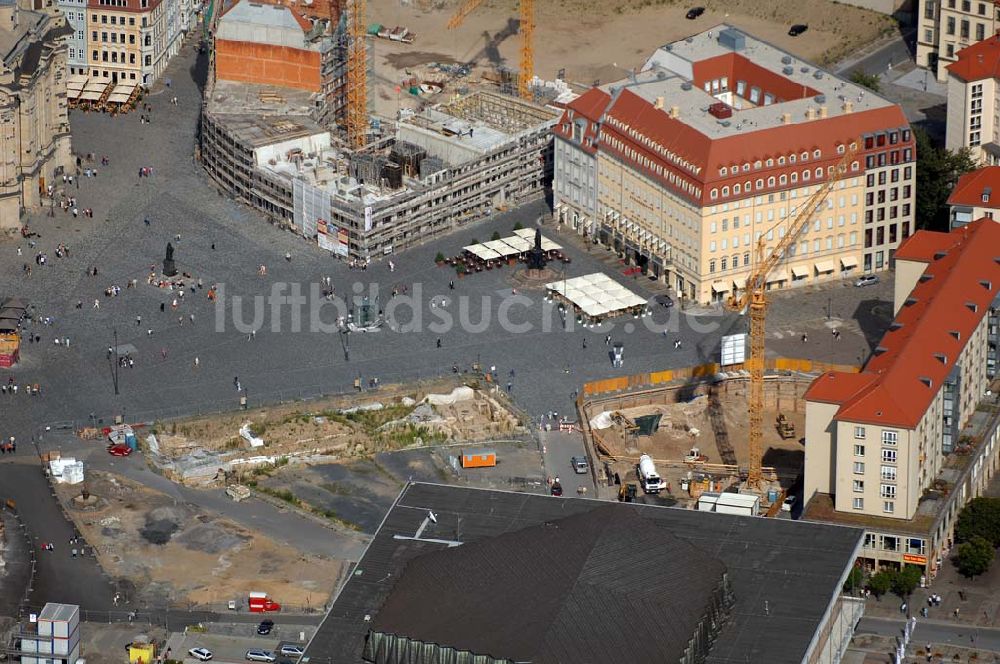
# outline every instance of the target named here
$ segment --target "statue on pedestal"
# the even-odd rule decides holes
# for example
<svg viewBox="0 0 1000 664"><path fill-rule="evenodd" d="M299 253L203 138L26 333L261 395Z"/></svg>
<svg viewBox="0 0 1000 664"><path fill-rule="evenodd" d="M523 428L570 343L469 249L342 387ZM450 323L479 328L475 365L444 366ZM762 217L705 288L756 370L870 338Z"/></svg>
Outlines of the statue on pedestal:
<svg viewBox="0 0 1000 664"><path fill-rule="evenodd" d="M177 275L177 271L174 259L173 260L174 249L171 243L169 241L166 248L166 254L163 263L163 275L167 277L172 277Z"/></svg>
<svg viewBox="0 0 1000 664"><path fill-rule="evenodd" d="M527 260L527 267L531 270L543 270L546 266L546 258L541 246L542 237L540 228L536 232L534 246L528 253Z"/></svg>

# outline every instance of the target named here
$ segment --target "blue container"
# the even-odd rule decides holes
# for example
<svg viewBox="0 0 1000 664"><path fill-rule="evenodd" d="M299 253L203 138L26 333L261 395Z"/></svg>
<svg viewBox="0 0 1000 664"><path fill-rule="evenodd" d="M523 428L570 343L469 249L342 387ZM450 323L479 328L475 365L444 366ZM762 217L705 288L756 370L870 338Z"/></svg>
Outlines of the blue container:
<svg viewBox="0 0 1000 664"><path fill-rule="evenodd" d="M137 444L137 438L134 433L130 433L125 435L125 442L128 447L134 451L137 450L138 445Z"/></svg>
<svg viewBox="0 0 1000 664"><path fill-rule="evenodd" d="M768 490L767 497L769 503L773 503L778 500L779 492L776 490L770 489L772 490Z"/></svg>

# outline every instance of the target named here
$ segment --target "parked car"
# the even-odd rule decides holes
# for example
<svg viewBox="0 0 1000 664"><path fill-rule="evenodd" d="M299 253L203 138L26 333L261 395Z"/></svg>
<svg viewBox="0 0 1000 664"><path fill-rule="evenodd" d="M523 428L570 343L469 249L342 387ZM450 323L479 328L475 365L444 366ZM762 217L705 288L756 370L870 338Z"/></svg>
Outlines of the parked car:
<svg viewBox="0 0 1000 664"><path fill-rule="evenodd" d="M108 447L108 452L113 456L121 457L125 457L129 456L132 452L132 448L127 445L121 444L116 444Z"/></svg>
<svg viewBox="0 0 1000 664"><path fill-rule="evenodd" d="M705 12L705 8L700 6L689 9L685 16L689 20L693 20L699 18Z"/></svg>
<svg viewBox="0 0 1000 664"><path fill-rule="evenodd" d="M804 24L796 24L792 25L788 33L789 36L796 37L802 34L808 30L808 25Z"/></svg>
<svg viewBox="0 0 1000 664"><path fill-rule="evenodd" d="M273 620L263 620L258 626L257 629L257 633L260 635L266 635L270 634L274 626Z"/></svg>
<svg viewBox="0 0 1000 664"><path fill-rule="evenodd" d="M251 649L246 652L245 657L247 661L257 662L274 663L277 659L273 652L261 649Z"/></svg>
<svg viewBox="0 0 1000 664"><path fill-rule="evenodd" d="M879 276L874 274L867 274L861 276L855 281L854 286L859 287L874 285L878 284L880 280Z"/></svg>
<svg viewBox="0 0 1000 664"><path fill-rule="evenodd" d="M575 456L571 458L571 464L573 468L575 473L580 474L586 474L588 471L588 464L586 458L581 456Z"/></svg>
<svg viewBox="0 0 1000 664"><path fill-rule="evenodd" d="M304 649L302 646L291 644L286 644L281 646L279 650L279 654L286 656L300 656L304 654Z"/></svg>
<svg viewBox="0 0 1000 664"><path fill-rule="evenodd" d="M208 661L212 659L213 655L211 651L205 648L199 647L194 647L189 650L188 653L190 656L201 661Z"/></svg>

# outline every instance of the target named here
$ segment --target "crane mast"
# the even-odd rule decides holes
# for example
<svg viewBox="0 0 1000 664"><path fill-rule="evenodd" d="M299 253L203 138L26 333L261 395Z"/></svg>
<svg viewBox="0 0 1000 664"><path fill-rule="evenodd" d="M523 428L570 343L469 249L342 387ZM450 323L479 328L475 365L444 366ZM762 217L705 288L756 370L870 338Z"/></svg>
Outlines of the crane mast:
<svg viewBox="0 0 1000 664"><path fill-rule="evenodd" d="M858 153L859 142L855 140L847 145L843 156L836 165L829 169L827 178L805 202L789 225L788 231L767 254L763 234L758 240L755 255L755 266L747 280L746 287L742 295L732 294L727 303L728 307L735 310L747 310L749 320L750 354L746 364L750 375L750 382L748 398L749 422L749 464L747 485L754 489L762 489L763 422L766 321L768 302L766 284L769 275L794 244L835 185L840 180L851 170L851 165Z"/></svg>

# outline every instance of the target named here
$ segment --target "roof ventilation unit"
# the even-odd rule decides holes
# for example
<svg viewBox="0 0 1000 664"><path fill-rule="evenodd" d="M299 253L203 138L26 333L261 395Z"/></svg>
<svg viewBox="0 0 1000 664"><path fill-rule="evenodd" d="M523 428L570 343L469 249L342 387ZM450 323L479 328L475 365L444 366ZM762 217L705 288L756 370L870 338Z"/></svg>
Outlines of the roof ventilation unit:
<svg viewBox="0 0 1000 664"><path fill-rule="evenodd" d="M825 104L826 102L826 96L821 94L814 97L815 102L819 104Z"/></svg>
<svg viewBox="0 0 1000 664"><path fill-rule="evenodd" d="M790 66L785 66L782 71L783 71L784 76L785 75L791 76L794 72L794 67Z"/></svg>
<svg viewBox="0 0 1000 664"><path fill-rule="evenodd" d="M732 107L723 102L717 102L708 107L708 112L715 117L719 119L726 119L731 117L733 113Z"/></svg>
<svg viewBox="0 0 1000 664"><path fill-rule="evenodd" d="M691 82L689 81L684 81L680 86L682 90L687 91L691 90L693 86Z"/></svg>
<svg viewBox="0 0 1000 664"><path fill-rule="evenodd" d="M719 121L719 124L724 127L728 127L731 125L731 121L727 120L723 120Z"/></svg>
<svg viewBox="0 0 1000 664"><path fill-rule="evenodd" d="M813 73L813 77L818 80L822 79L825 73L821 70L817 70Z"/></svg>
<svg viewBox="0 0 1000 664"><path fill-rule="evenodd" d="M745 49L745 35L739 31L731 28L720 31L718 38L718 42L721 46L729 48L734 51L740 51Z"/></svg>
<svg viewBox="0 0 1000 664"><path fill-rule="evenodd" d="M667 73L661 70L657 70L657 79L659 80L663 80L667 78Z"/></svg>
<svg viewBox="0 0 1000 664"><path fill-rule="evenodd" d="M800 72L805 74L810 72L810 68L806 66L804 66L800 68Z"/></svg>
<svg viewBox="0 0 1000 664"><path fill-rule="evenodd" d="M788 55L784 55L781 59L781 62L786 65L788 65L792 63L792 57Z"/></svg>

